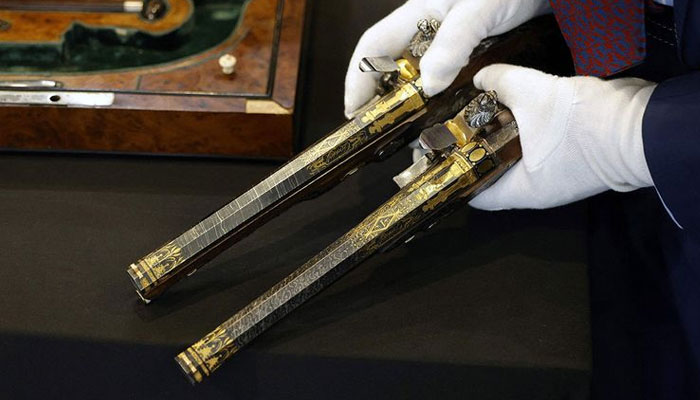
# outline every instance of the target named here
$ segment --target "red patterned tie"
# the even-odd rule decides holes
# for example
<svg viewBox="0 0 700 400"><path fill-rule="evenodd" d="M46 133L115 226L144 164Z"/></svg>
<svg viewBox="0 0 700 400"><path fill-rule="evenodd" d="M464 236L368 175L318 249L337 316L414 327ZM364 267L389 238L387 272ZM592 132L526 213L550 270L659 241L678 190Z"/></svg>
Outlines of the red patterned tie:
<svg viewBox="0 0 700 400"><path fill-rule="evenodd" d="M602 77L610 75L630 67L644 60L646 49L644 18L644 0L550 0L554 13L572 54L577 74L598 76Z"/></svg>

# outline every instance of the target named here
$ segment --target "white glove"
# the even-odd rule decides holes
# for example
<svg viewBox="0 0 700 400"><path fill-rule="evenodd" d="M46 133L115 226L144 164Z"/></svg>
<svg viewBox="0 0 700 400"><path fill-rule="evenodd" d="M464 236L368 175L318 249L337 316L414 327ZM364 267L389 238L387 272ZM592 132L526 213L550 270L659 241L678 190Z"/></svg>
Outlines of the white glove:
<svg viewBox="0 0 700 400"><path fill-rule="evenodd" d="M364 73L359 70L359 63L363 57L384 56L399 57L417 31L417 22L423 18L431 17L443 21L432 44L420 62L420 68L425 93L429 96L439 93L450 85L462 67L466 65L474 47L484 38L506 32L534 17L545 13L550 10L548 0L410 0L366 31L359 41L351 59L345 82L345 114L349 117L356 110L366 103L374 94L379 73Z"/></svg>
<svg viewBox="0 0 700 400"><path fill-rule="evenodd" d="M642 117L656 84L636 78L628 78L605 81L594 77L582 77L564 78L546 74L536 70L508 65L497 64L483 68L474 78L475 87L485 90L495 90L500 101L511 109L519 126L523 157L519 162L491 187L473 199L469 204L476 208L491 210L518 208L548 208L576 201L610 189L623 192L654 185L645 158L642 137Z"/></svg>

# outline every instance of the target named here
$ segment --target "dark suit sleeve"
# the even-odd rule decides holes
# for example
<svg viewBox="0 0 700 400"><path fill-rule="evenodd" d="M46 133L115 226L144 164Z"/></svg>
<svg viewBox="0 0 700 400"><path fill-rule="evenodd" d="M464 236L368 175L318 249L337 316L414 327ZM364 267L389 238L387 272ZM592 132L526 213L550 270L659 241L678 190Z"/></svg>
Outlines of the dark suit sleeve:
<svg viewBox="0 0 700 400"><path fill-rule="evenodd" d="M677 77L660 83L653 93L646 109L643 120L643 136L645 155L656 188L668 211L678 224L686 230L693 233L700 233L700 72Z"/></svg>

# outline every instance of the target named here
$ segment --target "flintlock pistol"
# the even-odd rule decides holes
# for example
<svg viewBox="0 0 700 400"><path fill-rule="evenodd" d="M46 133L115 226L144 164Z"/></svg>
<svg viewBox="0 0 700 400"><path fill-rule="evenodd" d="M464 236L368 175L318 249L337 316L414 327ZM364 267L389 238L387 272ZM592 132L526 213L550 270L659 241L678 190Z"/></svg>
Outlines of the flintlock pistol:
<svg viewBox="0 0 700 400"><path fill-rule="evenodd" d="M432 227L438 219L447 215L493 183L521 157L521 152L517 125L510 111L498 103L495 92L486 92L478 95L452 119L423 131L420 136L420 143L432 151L394 178L401 190L358 225L203 338L177 356L176 360L191 382L200 382L217 368L228 358L275 323L351 269L378 252L411 239L416 232ZM477 92L473 89L466 92L473 96Z"/></svg>
<svg viewBox="0 0 700 400"><path fill-rule="evenodd" d="M334 186L367 162L384 159L418 136L421 131L449 118L466 105L465 89L470 86L474 74L483 66L496 62L504 62L539 68L552 73L570 69L570 57L553 19L545 17L530 22L511 32L484 40L474 51L467 66L463 69L451 87L430 99L423 93L418 61L437 30L435 21L419 21L419 31L402 58L395 61L386 57L364 58L360 66L362 70L381 72L377 98L361 109L354 117L283 165L268 177L185 232L129 266L127 271L141 299L148 303L181 279L191 274L212 258L297 202L317 195Z"/></svg>

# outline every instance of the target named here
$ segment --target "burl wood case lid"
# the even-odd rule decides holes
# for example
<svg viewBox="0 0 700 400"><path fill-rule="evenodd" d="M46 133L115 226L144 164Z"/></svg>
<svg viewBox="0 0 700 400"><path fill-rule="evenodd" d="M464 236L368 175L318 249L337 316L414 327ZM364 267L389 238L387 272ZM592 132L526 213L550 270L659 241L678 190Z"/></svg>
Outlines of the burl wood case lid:
<svg viewBox="0 0 700 400"><path fill-rule="evenodd" d="M51 0L0 0L0 81L45 79L57 81L68 91L107 91L123 94L157 94L212 97L217 98L274 99L280 108L290 110L293 106L303 14L303 0L165 0L168 10L156 21L148 21L137 13L88 11L93 3L111 4L116 0L74 0L70 2ZM172 106L172 102L161 104L150 96L145 104L131 97L127 103L116 101L115 106L155 109ZM228 54L237 58L234 74L224 74L219 58ZM208 110L216 110L216 104L229 112L236 101L207 103ZM253 104L248 106L274 108L272 104Z"/></svg>

